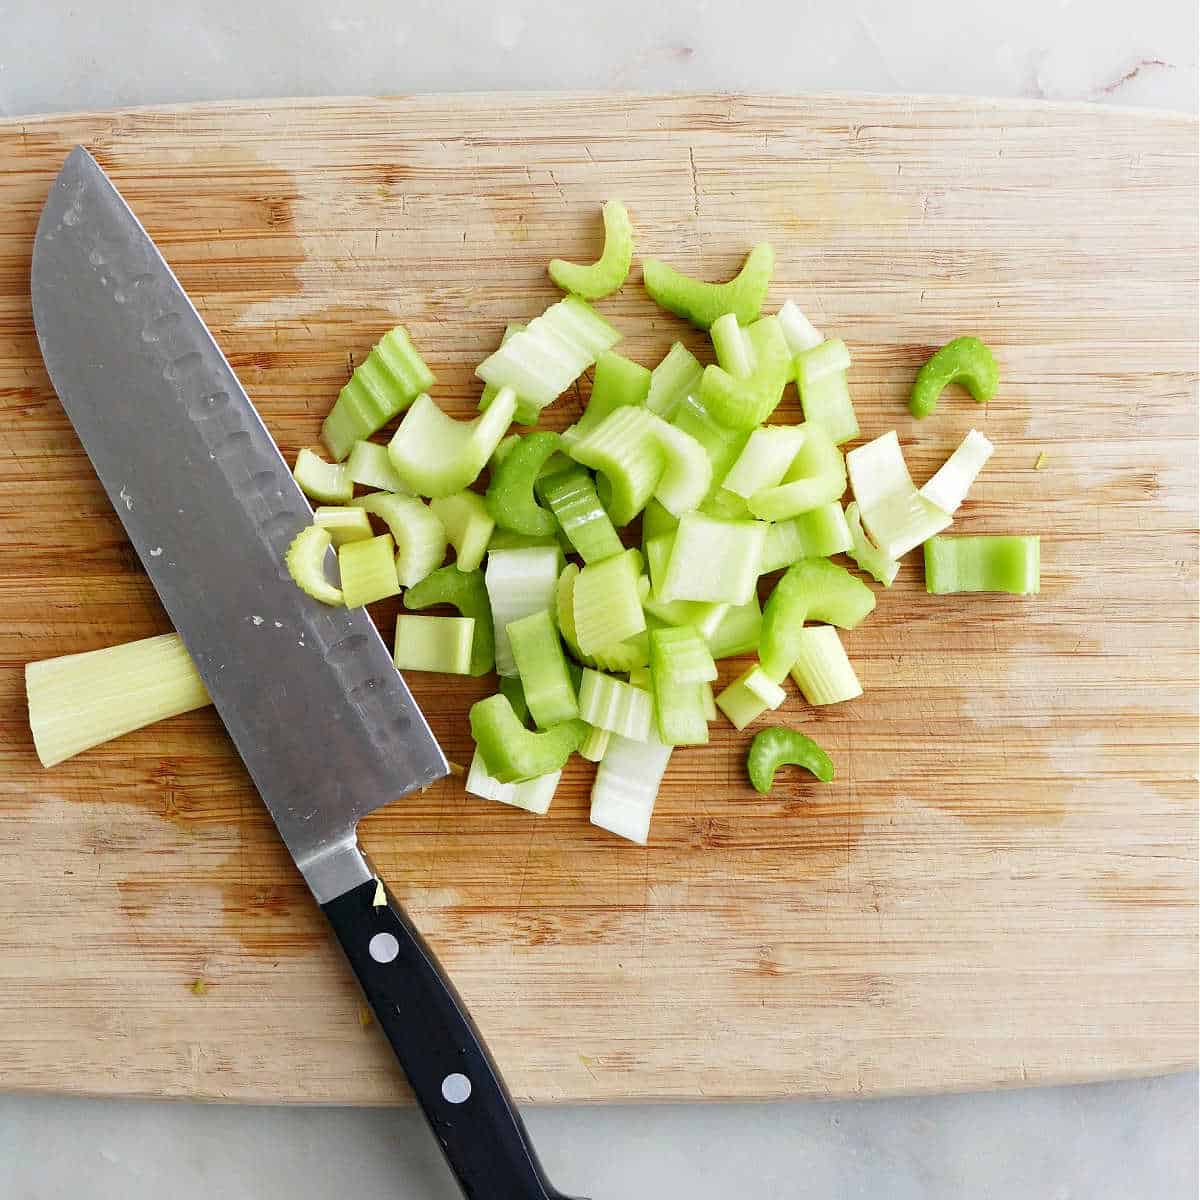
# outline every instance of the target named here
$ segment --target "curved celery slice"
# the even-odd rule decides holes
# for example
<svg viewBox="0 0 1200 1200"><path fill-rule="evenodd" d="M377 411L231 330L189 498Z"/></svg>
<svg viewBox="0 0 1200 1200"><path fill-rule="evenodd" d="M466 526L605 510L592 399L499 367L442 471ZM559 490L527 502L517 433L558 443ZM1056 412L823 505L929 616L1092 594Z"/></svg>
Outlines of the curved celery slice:
<svg viewBox="0 0 1200 1200"><path fill-rule="evenodd" d="M576 643L583 652L591 655L622 642L644 630L646 622L637 585L642 557L636 550L628 550L617 556L585 566L573 582L573 615Z"/></svg>
<svg viewBox="0 0 1200 1200"><path fill-rule="evenodd" d="M326 462L307 447L298 452L293 472L297 484L308 498L327 505L341 505L347 503L353 495L353 481L345 464Z"/></svg>
<svg viewBox="0 0 1200 1200"><path fill-rule="evenodd" d="M543 816L548 810L561 777L561 769L520 783L503 783L488 773L483 757L477 748L472 759L465 786L466 792L484 799L496 801Z"/></svg>
<svg viewBox="0 0 1200 1200"><path fill-rule="evenodd" d="M547 536L555 533L557 525L554 515L539 505L534 497L534 485L543 466L563 443L558 434L546 431L536 431L523 436L494 471L486 493L487 510L498 527L533 536Z"/></svg>
<svg viewBox="0 0 1200 1200"><path fill-rule="evenodd" d="M471 655L467 673L473 676L483 675L492 669L495 658L494 632L491 608L482 572L478 570L465 571L452 564L434 570L419 582L405 590L403 601L406 608L417 611L442 603L454 606L464 618L470 618L474 620Z"/></svg>
<svg viewBox="0 0 1200 1200"><path fill-rule="evenodd" d="M994 395L999 382L998 367L994 356L988 346L976 337L966 336L954 339L936 352L919 370L910 393L909 409L914 417L921 418L932 414L936 409L941 392L951 383L957 383L966 388L977 402L985 403Z"/></svg>
<svg viewBox="0 0 1200 1200"><path fill-rule="evenodd" d="M824 338L793 300L788 299L781 307L777 315L793 356L799 355L820 345Z"/></svg>
<svg viewBox="0 0 1200 1200"><path fill-rule="evenodd" d="M313 513L313 524L328 531L336 548L347 542L370 538L373 533L367 514L361 509L353 506L320 506Z"/></svg>
<svg viewBox="0 0 1200 1200"><path fill-rule="evenodd" d="M646 260L643 264L643 280L646 291L657 304L706 330L717 318L726 313L734 313L741 324L748 324L758 318L774 269L775 254L769 243L762 242L753 247L737 275L726 283L716 284L697 280L684 275L657 259Z"/></svg>
<svg viewBox="0 0 1200 1200"><path fill-rule="evenodd" d="M806 422L822 427L837 445L858 437L860 430L849 392L846 373L850 363L849 353L841 339L831 339L796 355L794 370Z"/></svg>
<svg viewBox="0 0 1200 1200"><path fill-rule="evenodd" d="M368 438L409 406L417 396L434 386L435 377L414 347L406 330L398 325L384 336L352 374L322 426L322 439L336 460L344 459L356 442Z"/></svg>
<svg viewBox="0 0 1200 1200"><path fill-rule="evenodd" d="M994 446L986 436L973 428L946 461L923 487L919 489L921 495L945 513L952 514L960 507L974 481L994 451Z"/></svg>
<svg viewBox="0 0 1200 1200"><path fill-rule="evenodd" d="M543 609L508 624L507 632L513 657L518 670L528 710L538 728L544 729L579 716L579 705L568 671L557 629L548 609Z"/></svg>
<svg viewBox="0 0 1200 1200"><path fill-rule="evenodd" d="M475 622L473 618L459 617L423 616L400 614L396 622L394 650L394 663L399 670L425 671L464 675L470 674Z"/></svg>
<svg viewBox="0 0 1200 1200"><path fill-rule="evenodd" d="M716 698L716 705L740 732L766 711L778 709L786 700L786 693L783 688L769 678L756 662L728 685Z"/></svg>
<svg viewBox="0 0 1200 1200"><path fill-rule="evenodd" d="M498 694L473 704L469 714L471 730L488 773L502 783L522 782L560 770L572 752L581 745L588 732L586 723L577 719L565 721L547 730L536 732L526 729L517 717L507 697Z"/></svg>
<svg viewBox="0 0 1200 1200"><path fill-rule="evenodd" d="M659 737L668 745L689 745L706 744L709 739L706 712L705 681L688 678L698 672L700 651L711 663L711 657L696 631L691 628L650 630L650 673Z"/></svg>
<svg viewBox="0 0 1200 1200"><path fill-rule="evenodd" d="M709 334L719 366L736 378L747 379L753 374L757 361L757 353L753 342L746 335L735 314L731 312L718 317L712 324Z"/></svg>
<svg viewBox="0 0 1200 1200"><path fill-rule="evenodd" d="M752 784L759 793L766 794L771 790L777 770L784 765L800 766L812 773L819 781L827 783L834 779L835 769L829 755L813 740L793 729L782 727L773 727L760 731L752 741L747 757L747 770Z"/></svg>
<svg viewBox="0 0 1200 1200"><path fill-rule="evenodd" d="M819 706L844 702L862 694L862 687L843 647L835 627L828 625L807 626L798 631L797 642L800 652L789 673L810 705Z"/></svg>
<svg viewBox="0 0 1200 1200"><path fill-rule="evenodd" d="M351 501L352 505L380 518L385 522L397 546L396 571L399 584L404 587L412 587L442 563L446 553L447 541L445 529L437 516L425 503L413 496L381 492L369 494Z"/></svg>
<svg viewBox="0 0 1200 1200"><path fill-rule="evenodd" d="M655 801L672 752L652 731L644 742L613 735L607 751L598 767L591 794L590 820L593 825L639 844L646 844Z"/></svg>
<svg viewBox="0 0 1200 1200"><path fill-rule="evenodd" d="M693 437L653 414L649 414L652 419L654 436L662 452L664 467L654 490L654 497L673 515L677 517L698 507L708 493L712 482L712 466L704 447Z"/></svg>
<svg viewBox="0 0 1200 1200"><path fill-rule="evenodd" d="M766 533L761 573L766 574L806 558L820 558L850 551L853 545L852 534L841 506L835 501L790 519L769 525Z"/></svg>
<svg viewBox="0 0 1200 1200"><path fill-rule="evenodd" d="M628 406L640 406L644 403L651 381L651 371L613 351L605 351L597 356L591 393L585 411L572 430L573 434L582 435L594 429L607 416L618 408Z"/></svg>
<svg viewBox="0 0 1200 1200"><path fill-rule="evenodd" d="M755 362L752 374L738 377L717 364L705 367L701 383L699 398L709 413L719 422L732 429L749 431L765 421L779 404L785 387L791 378L793 366L786 340L776 317L764 317L745 329L745 337L752 348Z"/></svg>
<svg viewBox="0 0 1200 1200"><path fill-rule="evenodd" d="M848 553L860 568L870 574L885 587L891 587L900 568L899 562L890 558L871 542L863 528L857 502L850 502L845 511L845 518L850 531L852 543Z"/></svg>
<svg viewBox="0 0 1200 1200"><path fill-rule="evenodd" d="M688 396L698 391L704 368L682 343L675 342L664 358L652 371L649 389L644 401L646 408L667 420L672 419L680 403Z"/></svg>
<svg viewBox="0 0 1200 1200"><path fill-rule="evenodd" d="M728 606L711 634L706 637L713 659L718 660L747 653L757 648L761 637L762 614L758 598L756 594L744 605Z"/></svg>
<svg viewBox="0 0 1200 1200"><path fill-rule="evenodd" d="M747 501L750 511L761 519L773 521L786 520L839 499L846 488L846 468L843 456L824 429L809 422L797 428L804 432L800 448L779 485L754 492Z"/></svg>
<svg viewBox="0 0 1200 1200"><path fill-rule="evenodd" d="M783 479L799 453L806 438L805 426L765 426L754 430L722 482L722 488L744 499L759 491L777 486Z"/></svg>
<svg viewBox="0 0 1200 1200"><path fill-rule="evenodd" d="M653 715L653 703L650 694L641 689L588 668L582 675L579 696L579 716L595 728L638 741L645 741L650 732Z"/></svg>
<svg viewBox="0 0 1200 1200"><path fill-rule="evenodd" d="M597 763L602 761L609 747L612 736L610 731L592 727L579 750L580 756L590 762Z"/></svg>
<svg viewBox="0 0 1200 1200"><path fill-rule="evenodd" d="M598 562L621 553L623 546L611 520L601 504L591 476L580 466L538 478L534 490L551 511L568 540L586 563Z"/></svg>
<svg viewBox="0 0 1200 1200"><path fill-rule="evenodd" d="M549 263L548 272L554 283L563 290L587 300L597 300L617 291L624 283L629 271L634 245L633 227L624 205L615 199L605 202L602 210L605 238L603 251L599 259L588 265L581 265L555 258Z"/></svg>
<svg viewBox="0 0 1200 1200"><path fill-rule="evenodd" d="M565 566L558 580L555 598L555 610L559 629L574 658L585 666L608 671L630 671L646 665L648 661L648 640L644 631L623 642L603 647L593 655L585 654L578 645L574 617L574 587L581 570L577 564L570 563Z"/></svg>
<svg viewBox="0 0 1200 1200"><path fill-rule="evenodd" d="M37 755L43 767L51 767L85 750L155 722L205 706L212 702L178 634L171 633L92 651L26 664L25 677L30 726Z"/></svg>
<svg viewBox="0 0 1200 1200"><path fill-rule="evenodd" d="M1036 536L977 535L973 536L936 536L926 542L924 550L927 591L933 595L969 592L1000 592L1017 595L1034 594L1040 592L1040 539Z"/></svg>
<svg viewBox="0 0 1200 1200"><path fill-rule="evenodd" d="M666 467L666 460L656 430L658 418L643 408L624 406L614 411L589 432L567 441L567 452L576 461L599 472L608 495L607 509L614 524L619 527L629 523L645 506L654 493Z"/></svg>
<svg viewBox="0 0 1200 1200"><path fill-rule="evenodd" d="M665 601L692 600L740 605L746 603L754 593L762 557L766 526L757 521L730 521L712 518L694 512L685 514L680 521L659 598Z"/></svg>
<svg viewBox="0 0 1200 1200"><path fill-rule="evenodd" d="M556 546L489 551L484 578L492 612L494 627L496 667L500 675L518 674L507 633L507 625L521 618L553 606L562 553Z"/></svg>
<svg viewBox="0 0 1200 1200"><path fill-rule="evenodd" d="M341 606L345 603L342 590L329 583L325 575L324 565L332 540L329 531L316 525L310 525L299 532L289 546L285 556L285 564L293 580L301 590L314 599L331 606Z"/></svg>
<svg viewBox="0 0 1200 1200"><path fill-rule="evenodd" d="M806 620L821 621L844 628L854 628L874 609L876 601L870 588L844 568L824 559L806 559L790 567L776 585L764 609L760 656L761 665L770 679L781 684L799 655L798 643L802 637L802 627Z"/></svg>
<svg viewBox="0 0 1200 1200"><path fill-rule="evenodd" d="M426 395L419 396L406 413L388 446L391 461L405 486L419 496L442 497L467 488L477 477L492 455L512 420L517 399L511 389L503 389L491 406L472 421L460 422L448 416Z"/></svg>
<svg viewBox="0 0 1200 1200"><path fill-rule="evenodd" d="M522 399L540 410L550 404L594 362L598 354L620 341L620 334L582 300L571 296L552 306L505 342L477 368L475 374L487 383L502 388L512 388Z"/></svg>
<svg viewBox="0 0 1200 1200"><path fill-rule="evenodd" d="M372 489L390 492L404 492L406 489L391 463L386 445L361 440L354 443L345 464L352 482Z"/></svg>
<svg viewBox="0 0 1200 1200"><path fill-rule="evenodd" d="M518 395L513 420L518 425L532 425L537 423L541 410L541 406L525 400ZM502 389L488 382L483 388L477 408L481 412L487 410ZM508 323L501 340L502 346L518 333L527 327L522 323ZM497 448L497 455L504 447L504 441Z"/></svg>
<svg viewBox="0 0 1200 1200"><path fill-rule="evenodd" d="M395 545L391 534L383 534L370 539L344 544L338 549L338 561L344 601L347 607L360 607L397 594L400 590L395 559Z"/></svg>
<svg viewBox="0 0 1200 1200"><path fill-rule="evenodd" d="M495 523L488 511L483 497L472 491L463 491L430 500L429 509L442 524L447 540L454 547L457 566L463 572L475 571L481 564L495 528Z"/></svg>

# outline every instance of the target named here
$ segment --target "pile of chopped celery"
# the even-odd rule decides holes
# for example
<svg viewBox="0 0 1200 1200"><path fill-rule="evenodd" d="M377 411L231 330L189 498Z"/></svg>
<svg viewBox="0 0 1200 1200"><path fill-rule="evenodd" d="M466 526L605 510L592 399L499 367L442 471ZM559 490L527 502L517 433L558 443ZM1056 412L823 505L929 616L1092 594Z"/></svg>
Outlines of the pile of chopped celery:
<svg viewBox="0 0 1200 1200"><path fill-rule="evenodd" d="M657 259L644 262L644 288L661 307L709 333L713 361L703 364L679 341L652 367L619 354L620 331L591 306L626 283L634 249L634 230L623 204L604 205L605 250L591 265L553 260L548 273L568 294L536 317L507 326L499 346L475 370L485 386L473 420L455 420L429 396L436 379L404 328L390 330L353 373L321 429L327 456L304 448L295 462L295 479L317 508L286 554L286 565L298 587L323 604L357 606L400 595L404 610L395 625L395 664L401 670L498 677L496 693L472 706L469 720L476 747L465 786L474 795L544 814L570 756L596 763L591 822L634 842L645 843L658 789L675 747L707 743L714 719L744 730L797 695L811 707L851 702L864 691L837 630L853 630L874 610L877 595L862 576L890 588L904 555L923 546L929 593L1039 590L1038 538L943 535L994 448L974 429L921 488L914 484L894 429L863 443L846 376L852 359L844 341L820 334L793 300L763 314L775 258L769 243L755 245L737 276L723 284L694 280ZM912 415L931 415L944 386L960 382L984 403L998 385L997 364L984 342L955 338L923 367L912 389ZM772 726L757 730L746 763L754 788L768 792L778 766L797 764L827 783L835 767L825 750L793 728ZM590 398L578 422L561 432L527 427L580 379L590 380ZM146 700L165 714L205 700L184 669L170 695ZM787 389L795 385L805 420L791 425L772 419ZM715 694L721 659L740 660ZM370 440L399 417L387 444ZM424 611L449 605L455 616Z"/></svg>

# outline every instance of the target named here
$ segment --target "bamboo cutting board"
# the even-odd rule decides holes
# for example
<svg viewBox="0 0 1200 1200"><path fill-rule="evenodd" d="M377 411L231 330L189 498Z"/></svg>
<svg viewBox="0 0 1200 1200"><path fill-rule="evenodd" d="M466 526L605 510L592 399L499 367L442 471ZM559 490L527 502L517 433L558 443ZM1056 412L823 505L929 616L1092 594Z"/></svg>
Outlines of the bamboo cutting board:
<svg viewBox="0 0 1200 1200"><path fill-rule="evenodd" d="M816 713L791 698L781 719L800 722L834 753L839 780L823 789L791 772L766 799L748 789L741 763L748 738L719 723L711 746L675 755L644 850L588 826L589 768L572 767L545 819L466 797L454 780L368 819L363 841L451 970L520 1099L541 1100L854 1094L1050 1082L1167 1070L1196 1061L1196 123L1189 118L1058 107L934 100L477 96L203 107L7 122L0 135L0 1088L284 1101L391 1102L405 1093L382 1037L361 1023L357 989L211 710L181 717L42 772L33 755L23 698L24 662L163 632L166 620L48 384L32 333L28 261L40 204L68 148L83 141L108 169L181 277L288 456L311 441L349 369L394 322L405 322L438 375L437 400L465 417L478 399L471 373L509 320L529 318L555 299L544 263L598 252L600 202L618 195L634 213L641 249L712 279L729 275L750 243L768 237L779 251L772 305L790 296L853 349L852 390L866 436L897 428L918 482L977 424L999 447L955 524L956 532L1040 532L1044 585L1040 597L927 597L915 555L869 621L844 639L867 691L862 700ZM920 424L906 415L906 387L931 347L969 330L997 348L1003 386L986 411L956 393ZM648 303L635 277L601 310L629 333L623 351L651 364L680 336L699 352L703 341ZM466 709L488 684L412 678L414 688L452 760L467 761ZM574 392L548 412L559 428L581 411Z"/></svg>

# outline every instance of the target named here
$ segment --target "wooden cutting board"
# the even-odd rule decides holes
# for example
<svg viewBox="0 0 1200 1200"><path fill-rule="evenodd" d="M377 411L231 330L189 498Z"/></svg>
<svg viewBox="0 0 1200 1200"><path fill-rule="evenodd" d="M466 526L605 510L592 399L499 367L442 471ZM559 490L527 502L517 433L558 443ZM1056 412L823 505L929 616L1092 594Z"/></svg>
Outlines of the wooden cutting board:
<svg viewBox="0 0 1200 1200"><path fill-rule="evenodd" d="M861 701L817 712L791 698L780 719L800 723L834 753L840 775L826 788L790 772L766 799L749 790L741 763L748 737L717 723L712 745L674 756L646 849L620 842L587 824L590 769L573 765L544 819L468 797L454 780L368 819L362 838L454 975L519 1097L534 1101L853 1094L1051 1082L1170 1070L1196 1061L1196 122L1188 117L938 99L487 96L188 107L8 122L0 132L0 1088L284 1101L392 1102L405 1091L379 1031L361 1024L357 989L210 709L140 732L44 773L34 758L23 699L24 662L163 632L168 624L46 380L30 322L27 263L47 185L76 141L96 152L179 274L288 456L310 441L349 370L388 327L402 320L438 374L437 400L465 417L479 394L471 373L509 320L529 318L557 298L544 272L551 255L587 258L599 249L599 203L619 195L636 217L640 249L712 279L727 276L752 242L768 237L779 251L771 304L790 297L853 348L852 389L866 436L896 428L921 481L975 424L999 447L954 529L1042 535L1042 595L927 597L915 558L847 645L867 691ZM1003 386L985 411L957 392L919 424L904 407L914 370L936 344L970 330L997 349ZM679 337L700 352L704 341L650 304L635 278L601 309L627 332L624 351L651 364ZM466 710L489 683L411 680L451 759L467 761ZM566 394L547 415L558 428L579 414L581 395Z"/></svg>

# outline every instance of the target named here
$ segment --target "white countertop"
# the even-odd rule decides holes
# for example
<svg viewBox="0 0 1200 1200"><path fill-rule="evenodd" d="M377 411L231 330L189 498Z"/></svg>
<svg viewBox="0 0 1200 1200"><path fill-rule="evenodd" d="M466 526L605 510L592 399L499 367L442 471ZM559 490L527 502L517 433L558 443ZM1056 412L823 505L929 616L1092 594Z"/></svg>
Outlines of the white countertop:
<svg viewBox="0 0 1200 1200"><path fill-rule="evenodd" d="M930 92L1073 100L1197 111L1197 0L1007 0L937 0L917 6L886 0L846 0L842 3L604 3L539 5L523 0L460 3L207 0L190 8L141 0L0 0L0 116L207 99L452 90L581 88ZM538 1109L527 1117L555 1185L594 1200L703 1200L872 1197L881 1200L1194 1200L1197 1188L1197 1079L1191 1074L1149 1081L980 1095L831 1103ZM358 1200L450 1200L456 1193L417 1114L382 1110L258 1109L0 1095L0 1200L321 1200L346 1193Z"/></svg>

